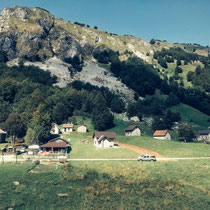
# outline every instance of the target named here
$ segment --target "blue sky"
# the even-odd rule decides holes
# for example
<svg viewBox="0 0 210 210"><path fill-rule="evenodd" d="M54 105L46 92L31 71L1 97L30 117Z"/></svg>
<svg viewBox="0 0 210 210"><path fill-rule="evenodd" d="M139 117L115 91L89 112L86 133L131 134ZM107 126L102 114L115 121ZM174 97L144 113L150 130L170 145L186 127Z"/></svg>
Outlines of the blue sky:
<svg viewBox="0 0 210 210"><path fill-rule="evenodd" d="M75 21L88 24L92 27L96 26L101 30L119 34L120 35L128 34L142 38L148 41L153 38L167 41L173 43L177 42L180 43L197 43L206 46L206 45L210 46L210 0L0 0L0 9L7 7L12 7L15 5L31 7L41 7L47 10L56 17L75 22Z"/></svg>

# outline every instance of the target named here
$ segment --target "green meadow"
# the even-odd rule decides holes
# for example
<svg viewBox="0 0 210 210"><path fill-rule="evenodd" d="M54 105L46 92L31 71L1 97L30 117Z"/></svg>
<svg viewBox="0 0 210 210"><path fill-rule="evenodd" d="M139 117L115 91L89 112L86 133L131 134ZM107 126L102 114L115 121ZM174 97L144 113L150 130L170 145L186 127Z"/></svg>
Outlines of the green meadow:
<svg viewBox="0 0 210 210"><path fill-rule="evenodd" d="M70 162L64 165L58 165L54 163L46 165L42 164L37 166L34 170L34 174L26 172L32 163L0 165L0 210L11 208L18 209L113 209L209 209L210 201L210 182L209 178L210 172L210 160L181 160L183 161L169 162L141 163L136 161L98 161ZM13 181L18 181L19 185L14 185ZM61 198L59 194L65 194Z"/></svg>

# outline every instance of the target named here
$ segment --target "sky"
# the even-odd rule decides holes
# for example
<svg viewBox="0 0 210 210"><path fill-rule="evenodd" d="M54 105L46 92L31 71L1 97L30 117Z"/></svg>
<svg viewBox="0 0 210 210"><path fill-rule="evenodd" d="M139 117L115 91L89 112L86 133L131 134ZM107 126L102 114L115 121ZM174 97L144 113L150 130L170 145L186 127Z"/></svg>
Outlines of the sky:
<svg viewBox="0 0 210 210"><path fill-rule="evenodd" d="M210 46L210 0L0 0L0 10L6 7L20 6L35 7L40 7L46 9L56 17L64 19L73 22L77 21L78 22L87 24L92 27L96 26L101 30L120 35L132 35L150 41L153 37L154 39L165 40L171 43L196 43L205 46Z"/></svg>

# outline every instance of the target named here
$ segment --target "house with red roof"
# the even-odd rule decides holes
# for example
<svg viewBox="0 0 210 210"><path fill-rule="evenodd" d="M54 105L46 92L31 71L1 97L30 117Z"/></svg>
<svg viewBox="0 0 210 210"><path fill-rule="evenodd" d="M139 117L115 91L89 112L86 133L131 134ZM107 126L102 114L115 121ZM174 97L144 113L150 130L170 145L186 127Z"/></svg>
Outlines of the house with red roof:
<svg viewBox="0 0 210 210"><path fill-rule="evenodd" d="M153 134L153 138L158 139L160 139L171 140L171 136L168 130L156 130Z"/></svg>
<svg viewBox="0 0 210 210"><path fill-rule="evenodd" d="M126 128L125 129L125 136L141 136L141 130L139 126L135 125L131 125Z"/></svg>

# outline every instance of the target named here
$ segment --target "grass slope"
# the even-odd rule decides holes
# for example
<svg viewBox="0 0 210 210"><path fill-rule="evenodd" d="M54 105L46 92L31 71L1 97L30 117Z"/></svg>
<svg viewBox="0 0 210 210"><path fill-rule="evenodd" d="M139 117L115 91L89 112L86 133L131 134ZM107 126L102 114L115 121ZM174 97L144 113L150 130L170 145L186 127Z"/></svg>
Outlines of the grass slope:
<svg viewBox="0 0 210 210"><path fill-rule="evenodd" d="M154 139L148 136L134 137L119 136L115 139L120 142L133 145L141 147L158 152L160 154L167 157L209 157L210 155L210 145L202 143L183 143L178 141L164 140Z"/></svg>
<svg viewBox="0 0 210 210"><path fill-rule="evenodd" d="M96 162L73 162L70 164L62 166L53 165L42 165L35 167L36 173L26 173L30 164L14 165L6 165L0 166L0 204L0 210L11 208L18 209L171 209L209 209L210 184L209 175L210 163L206 160L196 161L163 162L151 163L141 163L134 161ZM68 197L59 198L58 193L67 193ZM20 185L16 186L11 182L19 181Z"/></svg>
<svg viewBox="0 0 210 210"><path fill-rule="evenodd" d="M180 113L181 115L182 123L186 123L191 125L195 130L206 129L209 127L210 123L208 120L210 119L210 117L209 116L190 106L183 104L178 104L180 105L173 106L171 109L171 111L175 111Z"/></svg>

